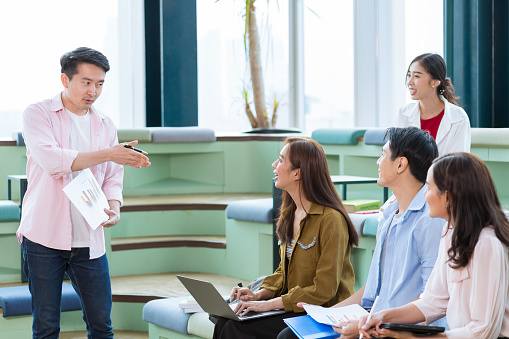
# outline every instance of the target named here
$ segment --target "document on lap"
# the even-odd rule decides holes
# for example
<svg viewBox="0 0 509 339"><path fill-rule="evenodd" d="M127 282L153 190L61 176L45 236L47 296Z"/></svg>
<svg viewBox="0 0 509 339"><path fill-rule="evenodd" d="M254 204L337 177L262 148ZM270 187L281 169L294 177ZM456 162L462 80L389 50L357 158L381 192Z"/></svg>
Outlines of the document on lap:
<svg viewBox="0 0 509 339"><path fill-rule="evenodd" d="M89 168L82 170L80 174L66 186L63 189L64 192L78 210L83 216L93 230L109 219L109 216L104 212L104 208L109 209L109 204L105 195L96 180Z"/></svg>
<svg viewBox="0 0 509 339"><path fill-rule="evenodd" d="M368 312L358 304L353 304L347 306L335 308L325 308L320 306L312 305L304 305L304 308L309 316L310 316L316 321L320 323L333 326L337 326L337 323L344 322L342 321L359 320L363 316L368 314Z"/></svg>

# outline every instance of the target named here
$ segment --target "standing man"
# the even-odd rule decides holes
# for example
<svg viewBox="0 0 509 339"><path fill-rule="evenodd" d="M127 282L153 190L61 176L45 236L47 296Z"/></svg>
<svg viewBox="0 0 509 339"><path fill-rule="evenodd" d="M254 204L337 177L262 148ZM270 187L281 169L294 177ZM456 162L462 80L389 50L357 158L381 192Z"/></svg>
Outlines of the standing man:
<svg viewBox="0 0 509 339"><path fill-rule="evenodd" d="M17 235L22 247L24 267L32 296L33 338L58 338L60 329L60 315L62 282L65 272L70 278L73 286L80 298L89 338L114 338L110 316L112 305L111 286L102 226L93 230L70 201L62 190L81 170L89 168L104 192L109 204L109 209L104 209L110 218L101 225L109 228L120 221L119 211L122 201L123 164L135 167L148 167L150 163L147 157L118 143L116 129L111 119L94 108L93 104L101 94L106 72L110 69L108 59L101 53L90 48L80 47L61 56L61 80L65 90L52 99L30 105L23 114L23 134L27 151L27 172L28 187L23 201L22 216ZM129 145L137 145L136 140Z"/></svg>

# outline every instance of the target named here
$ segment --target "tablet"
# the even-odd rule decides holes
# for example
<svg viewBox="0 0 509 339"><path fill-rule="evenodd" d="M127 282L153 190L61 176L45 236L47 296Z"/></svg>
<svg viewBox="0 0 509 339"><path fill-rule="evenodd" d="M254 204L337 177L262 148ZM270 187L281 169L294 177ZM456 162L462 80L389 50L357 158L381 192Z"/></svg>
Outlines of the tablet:
<svg viewBox="0 0 509 339"><path fill-rule="evenodd" d="M379 327L392 330L407 331L418 334L433 334L440 333L445 331L445 327L433 326L428 326L412 324L392 323L382 323Z"/></svg>

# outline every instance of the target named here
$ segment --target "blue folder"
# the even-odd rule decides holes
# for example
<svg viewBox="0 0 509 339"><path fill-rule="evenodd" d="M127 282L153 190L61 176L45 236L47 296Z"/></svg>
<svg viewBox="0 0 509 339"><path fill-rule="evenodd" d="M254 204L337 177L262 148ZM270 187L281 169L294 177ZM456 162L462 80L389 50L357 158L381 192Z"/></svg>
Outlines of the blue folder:
<svg viewBox="0 0 509 339"><path fill-rule="evenodd" d="M340 334L336 333L331 326L323 324L316 322L309 314L304 316L295 317L283 319L284 321L291 330L295 333L298 338L303 339L329 339L336 338L340 337Z"/></svg>

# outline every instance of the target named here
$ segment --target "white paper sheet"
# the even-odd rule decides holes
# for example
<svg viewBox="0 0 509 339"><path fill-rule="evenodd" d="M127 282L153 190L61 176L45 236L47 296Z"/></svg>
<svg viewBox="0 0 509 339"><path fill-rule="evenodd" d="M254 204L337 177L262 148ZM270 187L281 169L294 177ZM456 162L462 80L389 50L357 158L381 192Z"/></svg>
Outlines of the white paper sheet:
<svg viewBox="0 0 509 339"><path fill-rule="evenodd" d="M82 170L79 175L66 186L62 189L74 205L83 216L90 226L94 230L101 224L109 219L109 216L104 212L104 208L109 209L109 205L106 197L89 168Z"/></svg>
<svg viewBox="0 0 509 339"><path fill-rule="evenodd" d="M361 317L368 314L368 312L358 304L353 304L347 306L335 308L325 308L320 306L312 305L304 305L304 308L308 314L316 321L325 324L333 326L337 326L337 323L333 320L335 320L339 323L343 321L353 320L357 320Z"/></svg>

